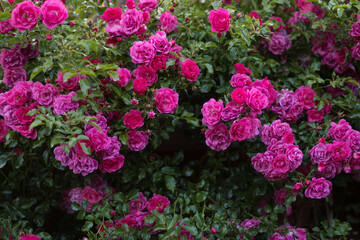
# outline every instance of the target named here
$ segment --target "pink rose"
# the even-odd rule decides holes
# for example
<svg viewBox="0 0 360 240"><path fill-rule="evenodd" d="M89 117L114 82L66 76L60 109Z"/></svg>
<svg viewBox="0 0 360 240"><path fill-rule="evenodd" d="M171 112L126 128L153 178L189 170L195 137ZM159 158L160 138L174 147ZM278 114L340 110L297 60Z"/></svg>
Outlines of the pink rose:
<svg viewBox="0 0 360 240"><path fill-rule="evenodd" d="M108 172L109 173L115 172L121 168L123 166L125 158L123 155L119 154L115 156L102 161L100 164L99 168L102 173Z"/></svg>
<svg viewBox="0 0 360 240"><path fill-rule="evenodd" d="M275 32L270 36L271 41L269 41L269 51L276 55L281 55L282 53L290 48L292 44L291 40L289 40L290 35L287 35L285 30L282 32Z"/></svg>
<svg viewBox="0 0 360 240"><path fill-rule="evenodd" d="M68 13L64 3L59 0L46 0L42 5L40 9L41 20L45 26L51 29L59 25L61 25L68 16Z"/></svg>
<svg viewBox="0 0 360 240"><path fill-rule="evenodd" d="M140 95L144 95L145 91L146 93L147 87L147 81L145 79L141 78L136 78L133 82L133 88L134 92L138 93Z"/></svg>
<svg viewBox="0 0 360 240"><path fill-rule="evenodd" d="M308 116L308 121L311 122L318 122L322 120L323 120L324 116L324 111L322 110L319 111L314 109L312 109L307 112Z"/></svg>
<svg viewBox="0 0 360 240"><path fill-rule="evenodd" d="M290 161L290 167L289 171L292 172L301 165L303 157L303 153L302 152L297 145L289 144L286 150L285 154Z"/></svg>
<svg viewBox="0 0 360 240"><path fill-rule="evenodd" d="M246 102L247 104L250 108L253 114L259 114L261 113L261 109L263 109L267 107L269 103L269 99L268 98L263 92L256 88L252 88L249 92L248 90L248 96Z"/></svg>
<svg viewBox="0 0 360 240"><path fill-rule="evenodd" d="M116 227L118 225L122 227L122 224L120 223L126 224L130 227L135 227L137 223L136 218L135 216L129 214L129 216L128 214L125 218L117 220L116 221L116 225L115 223Z"/></svg>
<svg viewBox="0 0 360 240"><path fill-rule="evenodd" d="M275 138L275 137L270 129L270 126L268 125L263 125L263 126L260 132L261 141L266 145L269 145L272 139Z"/></svg>
<svg viewBox="0 0 360 240"><path fill-rule="evenodd" d="M167 34L163 31L156 31L156 34L150 36L149 39L149 43L151 43L154 47L156 52L163 54L167 54L170 52L171 48L171 43L167 40L166 35Z"/></svg>
<svg viewBox="0 0 360 240"><path fill-rule="evenodd" d="M117 70L116 71L119 77L119 78L120 79L115 81L110 75L110 79L121 86L121 87L125 87L131 79L131 73L128 69L124 68L121 68Z"/></svg>
<svg viewBox="0 0 360 240"><path fill-rule="evenodd" d="M360 60L360 45L359 43L352 48L351 49L351 53L352 57L356 59L356 60Z"/></svg>
<svg viewBox="0 0 360 240"><path fill-rule="evenodd" d="M5 21L0 21L0 34L6 34L11 31L15 29L14 28L11 22L11 19L9 19Z"/></svg>
<svg viewBox="0 0 360 240"><path fill-rule="evenodd" d="M144 122L144 120L141 115L141 112L138 110L132 109L128 114L127 112L124 116L124 120L123 121L126 128L135 129L140 127L143 126Z"/></svg>
<svg viewBox="0 0 360 240"><path fill-rule="evenodd" d="M152 211L150 210L157 209L160 213L164 213L164 209L168 206L170 205L170 201L165 197L160 195L154 194L153 198L152 198L148 201L147 208L149 211L150 212Z"/></svg>
<svg viewBox="0 0 360 240"><path fill-rule="evenodd" d="M357 22L352 25L351 31L350 29L349 33L350 35L354 37L356 37L360 36L360 21Z"/></svg>
<svg viewBox="0 0 360 240"><path fill-rule="evenodd" d="M295 92L298 97L299 101L303 103L304 104L304 108L309 110L310 109L315 106L314 97L316 94L316 92L309 87L307 86L302 86L295 91Z"/></svg>
<svg viewBox="0 0 360 240"><path fill-rule="evenodd" d="M230 133L230 137L231 141L242 141L248 138L249 138L252 126L251 121L246 117L243 118L239 120L235 120L231 126L229 133Z"/></svg>
<svg viewBox="0 0 360 240"><path fill-rule="evenodd" d="M160 22L158 26L158 28L167 33L168 33L174 30L176 31L177 29L177 20L176 16L172 15L169 11L167 11L162 14L161 14L160 18Z"/></svg>
<svg viewBox="0 0 360 240"><path fill-rule="evenodd" d="M333 122L331 122L331 127L328 131L328 132L333 139L337 141L345 141L346 137L346 132L352 129L352 128L348 122L344 119L341 119L337 124Z"/></svg>
<svg viewBox="0 0 360 240"><path fill-rule="evenodd" d="M90 202L91 205L95 203L100 202L103 198L103 193L99 191L97 191L93 188L89 186L87 186L81 191L82 200L86 200Z"/></svg>
<svg viewBox="0 0 360 240"><path fill-rule="evenodd" d="M214 125L219 122L221 118L221 114L223 110L223 101L218 101L218 103L215 99L211 98L208 102L204 103L202 108L201 110L203 117L202 121L204 125L210 126Z"/></svg>
<svg viewBox="0 0 360 240"><path fill-rule="evenodd" d="M285 173L290 170L290 162L286 155L284 154L282 154L275 157L272 162L272 166L274 170L281 173Z"/></svg>
<svg viewBox="0 0 360 240"><path fill-rule="evenodd" d="M94 127L87 131L86 131L85 135L88 137L91 142L92 146L92 148L96 151L104 150L108 148L111 142L111 138L107 136L107 134L103 129L100 133L99 130L96 128Z"/></svg>
<svg viewBox="0 0 360 240"><path fill-rule="evenodd" d="M292 130L289 124L285 122L283 124L280 120L276 120L272 122L270 128L271 134L274 138L278 139L282 138L285 134L292 133Z"/></svg>
<svg viewBox="0 0 360 240"><path fill-rule="evenodd" d="M233 75L231 79L231 86L235 88L242 88L246 86L249 86L251 83L252 82L250 77L248 75L244 74L236 73L238 74Z"/></svg>
<svg viewBox="0 0 360 240"><path fill-rule="evenodd" d="M332 153L332 160L336 162L341 162L347 159L351 156L352 151L350 147L349 143L345 142L339 142L333 141L333 143L328 145L328 148L331 153Z"/></svg>
<svg viewBox="0 0 360 240"><path fill-rule="evenodd" d="M186 77L189 81L196 81L197 77L198 76L200 72L199 68L195 62L189 59L186 59L181 65L181 74Z"/></svg>
<svg viewBox="0 0 360 240"><path fill-rule="evenodd" d="M57 75L57 77L56 82L63 88L67 90L78 90L79 88L78 83L80 79L86 78L86 75L80 75L69 78L65 83L63 78L65 74L66 73L62 73L60 70Z"/></svg>
<svg viewBox="0 0 360 240"><path fill-rule="evenodd" d="M155 57L154 58L152 62L151 61L150 67L155 71L164 70L166 69L166 65L167 57L164 55L159 55Z"/></svg>
<svg viewBox="0 0 360 240"><path fill-rule="evenodd" d="M155 9L158 5L157 0L140 0L140 3L139 1L138 6L140 9L141 10L145 12L150 12Z"/></svg>
<svg viewBox="0 0 360 240"><path fill-rule="evenodd" d="M121 147L121 143L116 136L112 136L114 137L111 137L111 141L108 148L100 152L101 159L104 160L112 158L118 155Z"/></svg>
<svg viewBox="0 0 360 240"><path fill-rule="evenodd" d="M320 178L316 179L317 178L312 178L312 179L309 186L308 187L305 191L305 196L308 198L319 199L324 198L329 195L332 189L332 183L324 178Z"/></svg>
<svg viewBox="0 0 360 240"><path fill-rule="evenodd" d="M138 151L142 150L147 146L148 142L148 136L145 132L141 131L136 131L132 130L127 132L129 137L128 139L129 145L129 149L133 151Z"/></svg>
<svg viewBox="0 0 360 240"><path fill-rule="evenodd" d="M324 163L328 163L330 161L332 154L332 153L329 149L324 143L319 143L310 150L309 153L311 160L312 163L315 164L319 164L320 162Z"/></svg>
<svg viewBox="0 0 360 240"><path fill-rule="evenodd" d="M155 50L153 45L146 41L135 41L132 47L130 47L130 56L133 62L136 63L144 63L148 64L152 61L156 54Z"/></svg>
<svg viewBox="0 0 360 240"><path fill-rule="evenodd" d="M143 22L143 15L141 12L134 8L135 9L129 9L123 14L122 14L120 22L120 31L126 35L131 35L137 32L140 28Z"/></svg>
<svg viewBox="0 0 360 240"><path fill-rule="evenodd" d="M65 95L61 95L56 98L53 104L54 110L53 109L54 114L59 115L66 115L64 114L70 111L77 111L75 110L79 107L79 103L76 101L72 101L72 97L73 97L77 94L74 92L70 92L69 94Z"/></svg>
<svg viewBox="0 0 360 240"><path fill-rule="evenodd" d="M348 130L346 133L345 137L346 141L347 142L349 143L351 148L354 150L356 150L360 148L360 132L355 130Z"/></svg>
<svg viewBox="0 0 360 240"><path fill-rule="evenodd" d="M20 49L11 49L9 50L4 48L4 49L1 50L0 59L0 64L3 70L14 68L21 68L26 64L27 60L25 56L21 53Z"/></svg>
<svg viewBox="0 0 360 240"><path fill-rule="evenodd" d="M245 108L242 106L234 103L234 102L230 102L226 104L226 106L221 113L221 120L226 121L232 121L239 117L241 113L246 112L246 108Z"/></svg>
<svg viewBox="0 0 360 240"><path fill-rule="evenodd" d="M38 82L35 82L33 85L32 91L32 95L35 100L38 101L39 104L46 107L52 107L55 100L58 95L59 95L55 87L51 84L46 84L45 87L42 83Z"/></svg>
<svg viewBox="0 0 360 240"><path fill-rule="evenodd" d="M27 29L31 30L36 26L38 18L39 13L39 9L32 1L28 0L16 5L14 10L12 11L11 24L15 27L20 31L23 31Z"/></svg>
<svg viewBox="0 0 360 240"><path fill-rule="evenodd" d="M225 150L228 148L231 143L230 136L226 125L222 123L213 126L212 129L205 131L206 144L212 149L216 151Z"/></svg>
<svg viewBox="0 0 360 240"><path fill-rule="evenodd" d="M227 31L229 30L230 22L230 16L229 12L225 9L220 8L215 11L216 10L211 10L209 14L208 18L211 24L211 31L222 33Z"/></svg>
<svg viewBox="0 0 360 240"><path fill-rule="evenodd" d="M240 63L236 63L235 65L234 63L234 67L237 73L240 74L252 73L252 71L248 68L245 67L244 64Z"/></svg>
<svg viewBox="0 0 360 240"><path fill-rule="evenodd" d="M10 87L14 87L17 83L23 81L27 81L27 78L25 69L21 68L9 68L4 70L4 76L3 81L6 85Z"/></svg>
<svg viewBox="0 0 360 240"><path fill-rule="evenodd" d="M8 128L5 123L5 120L4 119L0 119L0 136L3 136L7 134L9 129Z"/></svg>
<svg viewBox="0 0 360 240"><path fill-rule="evenodd" d="M164 113L174 113L174 111L178 108L178 104L179 96L174 90L167 88L162 88L158 90L157 90L156 94L152 97L156 98L154 103L156 106L159 112Z"/></svg>
<svg viewBox="0 0 360 240"><path fill-rule="evenodd" d="M236 88L236 90L235 88L231 94L232 100L232 101L237 104L241 105L245 103L246 103L247 97L247 92L242 88Z"/></svg>
<svg viewBox="0 0 360 240"><path fill-rule="evenodd" d="M117 20L121 20L122 10L120 7L112 8L113 7L109 7L104 11L103 15L100 16L104 21L109 22L113 21L117 19Z"/></svg>
<svg viewBox="0 0 360 240"><path fill-rule="evenodd" d="M141 211L145 209L147 204L147 198L145 197L144 196L142 192L139 193L139 198L135 200L131 200L129 203L129 211L131 214L135 214L137 211Z"/></svg>
<svg viewBox="0 0 360 240"><path fill-rule="evenodd" d="M22 106L15 111L15 115L18 120L21 124L31 124L33 122L34 118L34 116L31 116L27 115L28 112L34 108L30 106L25 107L23 106Z"/></svg>
<svg viewBox="0 0 360 240"><path fill-rule="evenodd" d="M260 23L260 27L263 23L262 20L259 16L257 12L253 11L251 13L250 11L249 17L251 17L251 19L254 18L259 20Z"/></svg>
<svg viewBox="0 0 360 240"><path fill-rule="evenodd" d="M19 106L24 104L29 101L31 101L32 96L31 92L33 83L31 82L19 82L18 84L8 91L6 96L7 98L7 104L11 105L12 106Z"/></svg>
<svg viewBox="0 0 360 240"><path fill-rule="evenodd" d="M134 76L137 78L142 78L146 80L147 84L147 86L151 86L158 81L158 75L154 69L144 64L142 65L138 65L138 66L133 72Z"/></svg>
<svg viewBox="0 0 360 240"><path fill-rule="evenodd" d="M84 156L78 155L76 154L69 163L69 168L76 174L80 174L83 176L85 176L92 172L98 168L98 163L96 160L89 156Z"/></svg>
<svg viewBox="0 0 360 240"><path fill-rule="evenodd" d="M40 240L42 239L38 237L35 235L29 234L23 237L20 237L19 240Z"/></svg>
<svg viewBox="0 0 360 240"><path fill-rule="evenodd" d="M276 154L270 151L266 151L265 153L259 153L256 155L251 159L251 163L256 171L260 172L260 173L264 174L269 171L272 167L272 163L274 158L275 158Z"/></svg>

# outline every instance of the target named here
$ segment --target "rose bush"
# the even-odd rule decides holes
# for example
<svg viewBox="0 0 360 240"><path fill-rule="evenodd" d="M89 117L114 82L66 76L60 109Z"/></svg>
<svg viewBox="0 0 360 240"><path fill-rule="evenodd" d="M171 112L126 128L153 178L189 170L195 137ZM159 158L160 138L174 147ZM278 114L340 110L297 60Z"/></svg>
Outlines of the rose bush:
<svg viewBox="0 0 360 240"><path fill-rule="evenodd" d="M1 176L0 239L206 239L357 239L359 197L357 193L360 164L359 44L360 26L356 9L360 8L358 1L233 1L229 0L169 1L146 0L108 1L49 0L37 1L10 0L0 4L0 66L0 172Z"/></svg>

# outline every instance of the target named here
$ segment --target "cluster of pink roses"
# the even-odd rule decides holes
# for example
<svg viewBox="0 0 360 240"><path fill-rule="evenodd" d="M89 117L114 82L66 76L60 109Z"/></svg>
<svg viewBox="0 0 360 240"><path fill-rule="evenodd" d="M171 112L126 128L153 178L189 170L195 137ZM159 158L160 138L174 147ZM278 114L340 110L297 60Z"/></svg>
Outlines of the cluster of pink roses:
<svg viewBox="0 0 360 240"><path fill-rule="evenodd" d="M270 181L275 181L286 178L289 172L293 172L296 168L300 166L302 162L303 154L297 145L294 145L294 136L291 128L288 123L283 123L279 120L275 120L271 125L264 125L260 131L260 135L262 140L267 146L267 151L264 153L259 153L251 159L251 163L257 171L263 174Z"/></svg>
<svg viewBox="0 0 360 240"><path fill-rule="evenodd" d="M360 147L360 132L353 129L347 121L342 118L337 124L333 122L331 124L331 128L328 130L329 136L333 138L332 143L326 144L324 138L320 139L318 144L312 148L309 152L310 157L313 164L318 164L318 168L320 175L327 178L331 178L335 177L335 175L340 173L343 168L346 173L352 172L350 171L360 169L360 155L358 151Z"/></svg>
<svg viewBox="0 0 360 240"><path fill-rule="evenodd" d="M261 128L261 121L255 116L262 113L262 109L270 107L274 100L276 92L270 82L267 78L253 82L249 76L245 74L252 72L241 64L235 64L234 66L238 73L233 76L231 80L231 85L236 89L231 93L232 101L227 103L225 109L223 106L223 101L217 101L212 99L205 103L201 111L203 116L202 123L210 128L205 132L206 144L215 151L225 150L233 141L242 141L246 139L252 139L259 134L258 128ZM227 126L220 121L233 121L229 131L227 130ZM238 119L241 115L242 119Z"/></svg>
<svg viewBox="0 0 360 240"><path fill-rule="evenodd" d="M48 0L44 1L40 9L30 0L23 1L25 2L17 4L12 12L11 21L11 25L16 28L20 31L24 31L27 29L32 30L37 24L38 18L40 13L41 20L46 27L51 29L57 26L62 24L68 16L67 10L63 2L59 0Z"/></svg>
<svg viewBox="0 0 360 240"><path fill-rule="evenodd" d="M274 233L272 237L268 238L268 240L306 240L306 229L298 228L296 228L292 226L288 226L284 227L281 227L283 228L279 229L279 232ZM282 234L280 234L280 230L281 231Z"/></svg>
<svg viewBox="0 0 360 240"><path fill-rule="evenodd" d="M317 110L314 99L316 92L308 86L302 86L294 92L287 89L283 89L277 93L274 106L270 107L272 111L277 113L281 120L290 123L294 123L301 117L304 110L307 110L308 122L319 122L323 120L325 114L330 113L331 107L330 103L326 102L324 108L320 110Z"/></svg>
<svg viewBox="0 0 360 240"><path fill-rule="evenodd" d="M116 136L110 137L106 135L109 130L106 119L100 112L95 116L97 120L92 120L99 128L94 127L92 124L86 124L84 132L85 136L77 141L75 147L71 147L68 154L60 145L54 149L55 159L61 162L62 166L68 166L76 174L81 174L84 176L92 172L98 168L98 161L88 154L95 150L97 156L101 159L101 162L99 168L101 172L114 172L118 170L123 166L125 158L119 152L121 147L121 143ZM86 149L90 152L84 151Z"/></svg>

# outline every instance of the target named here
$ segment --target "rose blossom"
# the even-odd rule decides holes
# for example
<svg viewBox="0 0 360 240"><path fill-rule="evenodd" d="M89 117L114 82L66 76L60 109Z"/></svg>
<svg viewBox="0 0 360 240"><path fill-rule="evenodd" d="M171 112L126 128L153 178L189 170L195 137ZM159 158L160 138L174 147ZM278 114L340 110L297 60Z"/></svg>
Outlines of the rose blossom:
<svg viewBox="0 0 360 240"><path fill-rule="evenodd" d="M71 99L77 94L74 92L70 92L69 94L65 95L61 95L56 98L53 105L54 108L53 113L57 115L66 115L64 114L70 111L76 111L77 107L78 109L79 103L76 101L72 101Z"/></svg>
<svg viewBox="0 0 360 240"><path fill-rule="evenodd" d="M103 198L103 193L99 191L97 191L93 188L89 186L87 186L82 190L81 194L82 200L86 200L90 202L91 205L95 203L100 202Z"/></svg>
<svg viewBox="0 0 360 240"><path fill-rule="evenodd" d="M133 72L134 76L137 78L142 78L146 80L147 84L147 86L151 86L158 81L158 75L154 69L144 64L142 65L138 65L138 66Z"/></svg>
<svg viewBox="0 0 360 240"><path fill-rule="evenodd" d="M213 126L212 129L205 131L206 144L212 149L216 151L225 150L228 148L231 143L229 132L228 133L227 127L224 123L220 123Z"/></svg>
<svg viewBox="0 0 360 240"><path fill-rule="evenodd" d="M350 35L354 37L356 37L360 36L360 21L357 22L352 25L351 31L350 29L349 33Z"/></svg>
<svg viewBox="0 0 360 240"><path fill-rule="evenodd" d="M0 34L5 34L13 30L14 30L13 26L11 22L11 19L9 19L5 21L0 21Z"/></svg>
<svg viewBox="0 0 360 240"><path fill-rule="evenodd" d="M312 109L307 112L308 116L308 121L311 122L318 122L322 120L323 120L324 116L324 111L322 110L319 111L319 110Z"/></svg>
<svg viewBox="0 0 360 240"><path fill-rule="evenodd" d="M211 31L222 33L228 31L230 24L230 16L229 12L225 9L220 8L215 11L216 10L211 10L209 14L208 18L211 24Z"/></svg>
<svg viewBox="0 0 360 240"><path fill-rule="evenodd" d="M136 63L144 63L149 64L155 56L156 54L154 47L154 46L147 41L135 41L132 47L130 47L130 56L133 62Z"/></svg>
<svg viewBox="0 0 360 240"><path fill-rule="evenodd" d="M156 94L152 97L156 98L154 103L156 106L159 112L164 113L174 113L174 111L178 108L178 104L179 96L173 89L166 88L162 88L158 90L157 90Z"/></svg>
<svg viewBox="0 0 360 240"><path fill-rule="evenodd" d="M73 157L74 151L73 149L70 149L70 151L68 155L66 154L65 150L62 149L61 146L59 146L54 149L54 151L55 159L59 161L60 161L62 166L68 166ZM61 145L63 145L62 143Z"/></svg>
<svg viewBox="0 0 360 240"><path fill-rule="evenodd" d="M51 29L57 26L57 25L61 25L68 16L68 13L64 3L59 0L46 0L42 5L40 9L41 20L45 26Z"/></svg>
<svg viewBox="0 0 360 240"><path fill-rule="evenodd" d="M129 137L128 139L129 145L129 149L133 151L138 151L142 150L147 146L148 142L148 135L144 132L142 131L138 131L132 130L127 132Z"/></svg>
<svg viewBox="0 0 360 240"><path fill-rule="evenodd" d="M115 171L119 170L123 166L125 158L123 155L119 154L117 155L102 161L100 164L99 168L102 173L108 172L109 173L115 172Z"/></svg>
<svg viewBox="0 0 360 240"><path fill-rule="evenodd" d="M226 104L226 106L221 113L221 120L226 121L230 121L234 120L239 117L241 113L247 111L245 110L247 109L242 106L234 103L234 102L230 102Z"/></svg>
<svg viewBox="0 0 360 240"><path fill-rule="evenodd" d="M145 79L141 78L136 78L133 82L133 88L134 92L138 93L140 95L144 95L145 91L146 93L147 87L147 81Z"/></svg>
<svg viewBox="0 0 360 240"><path fill-rule="evenodd" d="M244 74L236 73L238 74L233 75L231 79L231 86L235 88L242 88L246 86L249 86L251 83L252 82L250 77L248 75Z"/></svg>
<svg viewBox="0 0 360 240"><path fill-rule="evenodd" d="M269 99L268 98L262 91L257 88L253 88L249 91L248 92L248 96L246 102L247 104L250 108L253 114L259 114L261 113L261 109L263 109L267 107L269 103Z"/></svg>
<svg viewBox="0 0 360 240"><path fill-rule="evenodd" d="M26 81L27 79L26 73L25 69L18 67L20 68L9 68L4 70L4 76L3 81L6 85L10 87L14 87L18 82L22 81Z"/></svg>
<svg viewBox="0 0 360 240"><path fill-rule="evenodd" d="M137 32L140 28L143 22L143 15L141 12L134 8L135 9L129 9L123 14L122 14L120 22L119 21L120 27L120 31L126 35L131 35Z"/></svg>
<svg viewBox="0 0 360 240"><path fill-rule="evenodd" d="M202 121L204 125L210 126L215 124L219 122L221 118L221 114L223 110L223 101L218 101L218 103L215 99L211 98L208 102L204 103L202 108L201 110L203 117Z"/></svg>
<svg viewBox="0 0 360 240"><path fill-rule="evenodd" d="M157 0L140 0L139 4L138 2L138 6L142 11L146 12L150 12L155 9L158 5Z"/></svg>
<svg viewBox="0 0 360 240"><path fill-rule="evenodd" d="M155 71L164 70L166 69L166 65L167 57L164 55L159 55L155 57L154 58L152 62L151 61L150 67Z"/></svg>
<svg viewBox="0 0 360 240"><path fill-rule="evenodd" d="M249 13L249 17L251 17L251 19L254 18L259 20L260 24L260 27L263 23L262 20L259 16L257 12L253 11Z"/></svg>
<svg viewBox="0 0 360 240"><path fill-rule="evenodd" d="M252 71L248 68L245 67L244 64L240 63L236 63L235 65L234 63L234 67L237 73L240 74L252 73Z"/></svg>
<svg viewBox="0 0 360 240"><path fill-rule="evenodd" d="M7 104L14 106L18 106L22 105L31 100L32 96L31 91L33 83L31 82L19 82L18 84L8 91L6 96L7 98Z"/></svg>
<svg viewBox="0 0 360 240"><path fill-rule="evenodd" d="M152 211L150 210L157 209L160 213L164 213L164 209L168 206L170 205L170 201L165 197L160 195L154 194L154 196L148 201L147 205L147 209L148 209L150 213Z"/></svg>
<svg viewBox="0 0 360 240"><path fill-rule="evenodd" d="M290 167L289 171L292 172L301 165L303 157L303 153L302 152L297 145L290 144L286 149L286 150L285 154L290 161Z"/></svg>
<svg viewBox="0 0 360 240"><path fill-rule="evenodd" d="M317 178L312 178L312 179L309 186L308 187L305 191L305 196L308 198L319 199L324 198L329 195L332 189L332 183L324 178L320 178L316 179Z"/></svg>
<svg viewBox="0 0 360 240"><path fill-rule="evenodd" d="M287 35L285 31L283 32L276 32L272 33L271 38L270 36L271 41L269 41L269 49L273 54L277 55L281 55L282 53L290 48L292 44L291 40L289 40L290 35Z"/></svg>
<svg viewBox="0 0 360 240"><path fill-rule="evenodd" d="M247 92L242 88L237 88L233 90L231 94L232 101L237 104L241 105L245 103L246 103L247 97Z"/></svg>
<svg viewBox="0 0 360 240"><path fill-rule="evenodd" d="M158 26L158 28L162 30L167 33L168 33L174 30L176 31L177 29L177 20L176 16L172 15L169 11L167 11L160 15L160 22Z"/></svg>
<svg viewBox="0 0 360 240"><path fill-rule="evenodd" d="M131 73L128 69L124 68L119 68L121 69L116 70L116 72L118 75L119 76L119 80L114 80L111 75L110 78L110 79L121 86L121 87L125 87L131 79Z"/></svg>
<svg viewBox="0 0 360 240"><path fill-rule="evenodd" d="M41 238L37 237L38 236L31 234L29 234L23 237L20 237L19 240L41 240Z"/></svg>
<svg viewBox="0 0 360 240"><path fill-rule="evenodd" d="M80 79L82 79L86 78L86 75L82 75L74 76L70 78L65 82L63 78L65 74L60 71L59 71L57 75L57 77L56 82L63 88L67 90L73 90L71 89L77 90L78 88L78 83Z"/></svg>
<svg viewBox="0 0 360 240"><path fill-rule="evenodd" d="M141 115L141 113L139 110L133 109L129 111L131 112L125 114L123 122L126 128L128 128L135 129L140 127L143 126L144 122L144 120Z"/></svg>
<svg viewBox="0 0 360 240"><path fill-rule="evenodd" d="M331 122L331 127L328 131L328 132L333 139L337 141L344 141L346 138L346 132L352 129L352 128L348 122L344 119L341 119L337 124L333 122Z"/></svg>
<svg viewBox="0 0 360 240"><path fill-rule="evenodd" d="M82 176L85 176L92 172L98 168L98 163L96 160L89 156L87 156L73 155L75 156L71 159L73 160L69 162L69 168L76 174L82 174Z"/></svg>
<svg viewBox="0 0 360 240"><path fill-rule="evenodd" d="M144 196L142 192L139 193L139 198L135 200L131 200L129 203L129 211L131 214L135 214L137 211L141 211L145 209L147 204L147 198L145 197Z"/></svg>
<svg viewBox="0 0 360 240"><path fill-rule="evenodd" d="M264 174L269 171L270 168L272 168L272 164L273 160L276 156L276 154L270 151L266 151L265 153L259 153L252 158L251 160L251 164L254 166L255 170L263 174Z"/></svg>
<svg viewBox="0 0 360 240"><path fill-rule="evenodd" d="M149 43L151 43L154 47L156 52L163 54L166 54L170 52L171 48L171 43L167 40L166 35L167 34L163 31L156 31L156 33L150 36L149 39Z"/></svg>
<svg viewBox="0 0 360 240"><path fill-rule="evenodd" d="M328 144L328 148L331 153L332 151L332 160L336 162L340 162L345 160L349 158L351 155L352 151L350 147L349 143L345 142L339 142L333 141L333 143L332 144Z"/></svg>
<svg viewBox="0 0 360 240"><path fill-rule="evenodd" d="M198 76L200 71L198 66L197 66L196 62L193 61L189 59L186 59L181 65L181 74L186 77L189 81L196 81L197 77Z"/></svg>
<svg viewBox="0 0 360 240"><path fill-rule="evenodd" d="M349 143L351 148L354 150L356 150L360 148L360 132L355 130L348 130L346 133L345 137L346 141L347 142Z"/></svg>
<svg viewBox="0 0 360 240"><path fill-rule="evenodd" d="M302 86L295 91L295 92L298 97L299 101L303 103L304 104L304 108L309 110L310 109L315 106L314 97L316 94L316 92L309 87L307 86Z"/></svg>
<svg viewBox="0 0 360 240"><path fill-rule="evenodd" d="M51 84L46 84L45 87L42 83L38 82L35 82L33 85L32 91L32 95L35 100L38 101L39 104L46 107L52 107L53 103L58 95L58 93L55 87Z"/></svg>
<svg viewBox="0 0 360 240"><path fill-rule="evenodd" d="M272 122L270 128L271 134L274 138L279 139L286 134L291 133L292 133L292 130L289 124L285 122L283 124L280 120L276 120Z"/></svg>
<svg viewBox="0 0 360 240"><path fill-rule="evenodd" d="M108 7L100 17L100 19L101 17L104 21L109 22L113 21L117 19L117 20L121 20L122 10L120 7L112 8L113 7Z"/></svg>
<svg viewBox="0 0 360 240"><path fill-rule="evenodd" d="M248 138L249 138L251 129L252 127L250 119L246 117L243 118L239 120L235 120L231 126L229 133L230 133L230 137L231 141L242 141Z"/></svg>
<svg viewBox="0 0 360 240"><path fill-rule="evenodd" d="M21 68L26 64L26 57L21 53L20 49L15 49L13 48L9 50L4 48L4 49L1 50L0 59L0 64L2 68L2 69Z"/></svg>
<svg viewBox="0 0 360 240"><path fill-rule="evenodd" d="M310 150L309 153L311 160L312 163L315 164L319 164L320 162L325 163L329 162L331 158L332 154L332 153L324 143L319 143Z"/></svg>
<svg viewBox="0 0 360 240"><path fill-rule="evenodd" d="M39 9L32 1L28 0L23 2L16 5L14 10L12 11L11 24L15 27L20 31L23 31L27 29L31 30L36 26L38 18L39 13Z"/></svg>
<svg viewBox="0 0 360 240"><path fill-rule="evenodd" d="M281 173L285 173L290 170L290 162L286 155L284 154L282 154L277 156L273 159L272 164L273 169Z"/></svg>
<svg viewBox="0 0 360 240"><path fill-rule="evenodd" d="M90 142L91 140L92 148L96 151L104 150L108 148L111 142L111 138L107 136L107 134L103 129L100 133L99 130L97 128L93 127L84 134L89 138Z"/></svg>

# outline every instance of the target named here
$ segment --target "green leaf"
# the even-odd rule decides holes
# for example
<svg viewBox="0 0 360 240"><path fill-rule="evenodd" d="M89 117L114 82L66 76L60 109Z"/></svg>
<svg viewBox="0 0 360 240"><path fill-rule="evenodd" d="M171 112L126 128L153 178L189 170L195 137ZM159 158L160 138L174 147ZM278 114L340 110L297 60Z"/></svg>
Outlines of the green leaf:
<svg viewBox="0 0 360 240"><path fill-rule="evenodd" d="M98 51L98 47L95 41L93 40L80 40L82 41L77 42L81 45L86 49L87 53L93 52L97 53Z"/></svg>
<svg viewBox="0 0 360 240"><path fill-rule="evenodd" d="M165 224L159 224L155 225L152 229L155 231L162 230L166 230L166 228Z"/></svg>
<svg viewBox="0 0 360 240"><path fill-rule="evenodd" d="M58 144L62 143L66 140L64 140L65 136L61 134L57 134L51 139L51 143L50 146L53 147Z"/></svg>
<svg viewBox="0 0 360 240"><path fill-rule="evenodd" d="M51 235L45 232L42 232L36 235L43 240L52 240L52 237L50 236Z"/></svg>
<svg viewBox="0 0 360 240"><path fill-rule="evenodd" d="M193 235L197 235L198 233L197 228L194 226L184 225L186 226L183 226L184 229L188 231Z"/></svg>
<svg viewBox="0 0 360 240"><path fill-rule="evenodd" d="M145 219L145 223L149 224L149 225L153 224L156 220L157 219L156 216L155 216L151 214L150 214L146 216Z"/></svg>
<svg viewBox="0 0 360 240"><path fill-rule="evenodd" d="M180 216L179 215L175 215L168 224L168 228L166 229L170 230L180 219Z"/></svg>
<svg viewBox="0 0 360 240"><path fill-rule="evenodd" d="M207 83L209 84L205 84L201 85L201 87L199 89L200 92L203 93L208 93L211 89L213 86L214 85Z"/></svg>
<svg viewBox="0 0 360 240"><path fill-rule="evenodd" d="M30 80L29 78L30 81L35 77L42 71L43 71L44 67L42 66L38 66L34 68L30 76Z"/></svg>
<svg viewBox="0 0 360 240"><path fill-rule="evenodd" d="M176 61L174 58L170 58L166 63L166 68L167 68L174 65Z"/></svg>
<svg viewBox="0 0 360 240"><path fill-rule="evenodd" d="M167 188L172 192L174 192L176 187L176 182L175 178L169 175L165 175L165 183Z"/></svg>
<svg viewBox="0 0 360 240"><path fill-rule="evenodd" d="M208 193L203 191L199 192L196 194L196 200L197 202L201 202L205 200L207 197Z"/></svg>
<svg viewBox="0 0 360 240"><path fill-rule="evenodd" d="M90 88L91 87L88 79L86 78L82 79L80 79L79 83L82 93L86 96L88 95L88 91Z"/></svg>
<svg viewBox="0 0 360 240"><path fill-rule="evenodd" d="M93 226L93 222L91 221L86 221L84 225L81 230L85 232L89 231Z"/></svg>
<svg viewBox="0 0 360 240"><path fill-rule="evenodd" d="M203 65L207 66L206 67L209 73L212 74L213 73L213 69L212 65L211 65L207 63Z"/></svg>
<svg viewBox="0 0 360 240"><path fill-rule="evenodd" d="M37 120L37 119L33 122L32 123L29 128L29 130L30 130L36 127L44 124L41 120Z"/></svg>
<svg viewBox="0 0 360 240"><path fill-rule="evenodd" d="M92 70L88 68L81 68L79 71L79 75L83 75L82 74L90 76L96 76L95 72Z"/></svg>

